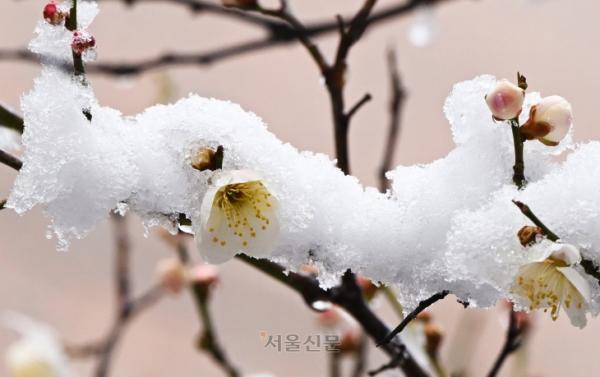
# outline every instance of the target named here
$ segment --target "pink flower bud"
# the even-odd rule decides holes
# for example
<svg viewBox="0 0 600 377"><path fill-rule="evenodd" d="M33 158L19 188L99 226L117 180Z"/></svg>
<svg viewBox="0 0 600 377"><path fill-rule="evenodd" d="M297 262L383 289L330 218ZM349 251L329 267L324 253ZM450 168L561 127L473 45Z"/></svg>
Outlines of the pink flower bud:
<svg viewBox="0 0 600 377"><path fill-rule="evenodd" d="M186 270L179 260L172 258L164 259L157 264L156 273L161 286L168 291L175 294L179 293L182 290L186 283Z"/></svg>
<svg viewBox="0 0 600 377"><path fill-rule="evenodd" d="M192 272L191 279L194 284L198 284L207 286L211 286L218 282L219 278L219 269L215 265L207 264L202 264L195 266Z"/></svg>
<svg viewBox="0 0 600 377"><path fill-rule="evenodd" d="M495 120L510 120L518 117L522 110L525 94L524 90L506 80L501 80L488 93L485 98L488 106Z"/></svg>
<svg viewBox="0 0 600 377"><path fill-rule="evenodd" d="M339 348L342 353L352 353L356 352L360 350L362 345L364 335L362 329L358 327L350 327L346 329L341 333Z"/></svg>
<svg viewBox="0 0 600 377"><path fill-rule="evenodd" d="M573 123L573 119L571 105L563 98L559 96L551 96L543 98L538 104L531 107L529 119L521 128L521 132L526 140L537 139L546 145L555 146L566 136Z"/></svg>
<svg viewBox="0 0 600 377"><path fill-rule="evenodd" d="M322 326L326 328L332 328L340 324L342 320L340 310L336 307L332 307L323 311L318 314L318 323Z"/></svg>
<svg viewBox="0 0 600 377"><path fill-rule="evenodd" d="M63 21L65 17L65 13L61 11L58 7L54 1L47 3L44 7L43 12L43 16L45 20L49 23L53 25L58 25Z"/></svg>
<svg viewBox="0 0 600 377"><path fill-rule="evenodd" d="M91 48L95 47L95 38L90 34L86 31L79 30L74 32L72 41L71 46L74 53L81 55L86 51Z"/></svg>

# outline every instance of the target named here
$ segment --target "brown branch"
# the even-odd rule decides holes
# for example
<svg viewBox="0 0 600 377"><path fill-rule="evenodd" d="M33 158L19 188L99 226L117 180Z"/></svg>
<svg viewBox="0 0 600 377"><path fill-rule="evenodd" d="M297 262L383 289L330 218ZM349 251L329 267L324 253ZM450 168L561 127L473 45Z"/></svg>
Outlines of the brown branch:
<svg viewBox="0 0 600 377"><path fill-rule="evenodd" d="M355 362L352 370L351 377L359 377L363 376L366 368L367 360L367 352L368 350L366 337L361 335L360 343L355 356Z"/></svg>
<svg viewBox="0 0 600 377"><path fill-rule="evenodd" d="M225 372L230 377L237 377L241 375L237 368L234 366L227 356L223 347L219 341L215 330L209 308L209 296L211 287L204 284L195 283L190 286L193 299L197 308L198 314L203 325L203 330L200 336L198 345L200 349L208 353L213 359ZM181 234L176 237L176 249L180 262L185 265L189 265L190 259L184 239Z"/></svg>
<svg viewBox="0 0 600 377"><path fill-rule="evenodd" d="M535 225L539 227L547 238L552 241L555 242L559 240L559 237L548 228L531 210L529 206L517 200L513 200L513 202L526 217L532 221Z"/></svg>
<svg viewBox="0 0 600 377"><path fill-rule="evenodd" d="M371 100L372 100L372 97L370 93L366 93L349 111L348 110L347 116L350 120L356 112L364 105Z"/></svg>
<svg viewBox="0 0 600 377"><path fill-rule="evenodd" d="M350 118L354 113L366 100L360 101L350 112L346 111L344 101L345 74L347 67L346 60L352 46L360 39L369 23L369 16L377 0L365 0L362 7L346 27L342 18L338 17L335 27L341 33L333 64L328 64L319 49L312 41L306 27L289 12L286 0L280 0L281 8L274 10L268 10L258 7L258 12L285 20L296 31L299 39L321 71L330 97L333 118L337 161L339 168L346 174L350 174L350 168L348 150L348 135ZM365 301L361 289L357 284L355 275L349 270L344 274L340 285L326 291L321 289L316 279L293 273L286 274L282 267L268 260L256 259L242 255L238 257L300 293L310 307L315 301L326 300L336 304L343 308L359 322L367 334L378 344L389 332L387 327L371 310ZM386 343L382 348L393 360L395 365L403 369L408 376L425 376L426 374L406 350L398 341Z"/></svg>
<svg viewBox="0 0 600 377"><path fill-rule="evenodd" d="M356 319L361 325L366 334L376 343L380 343L389 332L388 328L372 311L364 299L362 291L356 282L355 276L349 270L344 274L340 285L325 291L320 287L318 281L313 277L291 272L286 273L284 267L265 259L256 259L241 254L236 257L286 285L301 295L308 306L314 309L312 305L315 301L326 301L331 302L341 307ZM400 367L408 375L415 377L422 377L427 375L407 351L398 338L391 342L382 345L381 349L394 361L394 367Z"/></svg>
<svg viewBox="0 0 600 377"><path fill-rule="evenodd" d="M398 135L400 131L401 123L401 112L406 96L406 92L403 87L399 71L398 72L396 54L394 50L390 49L387 56L390 86L390 92L389 112L390 116L386 144L383 157L378 173L380 191L384 192L389 186L389 181L385 175L391 168L398 140Z"/></svg>
<svg viewBox="0 0 600 377"><path fill-rule="evenodd" d="M21 160L18 158L0 149L0 163L2 163L18 171L21 169L23 164Z"/></svg>
<svg viewBox="0 0 600 377"><path fill-rule="evenodd" d="M128 6L134 6L138 4L152 4L163 3L177 5L187 8L191 12L195 14L202 14L204 13L217 15L227 17L253 25L265 28L265 29L270 30L277 29L282 27L281 23L275 22L271 20L236 10L237 9L227 8L217 3L201 0L99 0L103 2L111 2L122 3Z"/></svg>
<svg viewBox="0 0 600 377"><path fill-rule="evenodd" d="M502 349L487 376L490 377L494 377L497 375L506 359L521 346L523 339L523 334L518 324L515 312L511 305L509 316L509 322L507 330L505 342Z"/></svg>
<svg viewBox="0 0 600 377"><path fill-rule="evenodd" d="M3 210L5 207L7 200L5 199L1 200L0 201L0 210Z"/></svg>
<svg viewBox="0 0 600 377"><path fill-rule="evenodd" d="M343 19L339 15L335 25L340 35L333 64L327 63L322 53L318 47L312 40L307 28L289 10L286 0L280 0L281 4L280 8L273 10L259 7L252 9L266 15L278 18L288 23L295 32L298 39L308 52L318 67L324 79L330 99L334 126L334 132L336 155L338 167L346 174L350 174L350 165L348 147L348 135L351 118L358 109L371 98L369 94L365 95L351 110L346 110L344 97L345 79L347 67L347 59L351 49L364 33L369 23L369 17L377 0L365 0L361 8L352 18L348 26L344 25Z"/></svg>
<svg viewBox="0 0 600 377"><path fill-rule="evenodd" d="M332 377L341 377L341 353L339 352L331 352L328 354L329 370L329 376Z"/></svg>
<svg viewBox="0 0 600 377"><path fill-rule="evenodd" d="M109 373L112 357L126 327L135 316L158 301L164 294L162 287L158 285L151 288L145 293L134 300L131 296L130 269L130 247L128 234L126 230L126 226L125 217L117 214L112 214L111 217L114 226L115 242L115 275L114 275L117 306L115 318L108 335L96 346L85 346L78 352L84 355L87 353L95 354L98 358L98 363L94 375L96 377L106 377Z"/></svg>
<svg viewBox="0 0 600 377"><path fill-rule="evenodd" d="M14 130L19 133L23 133L23 127L24 123L22 117L17 114L11 110L7 107L0 104L0 125L4 125L6 127Z"/></svg>
<svg viewBox="0 0 600 377"><path fill-rule="evenodd" d="M126 316L131 308L129 304L131 292L130 273L130 245L127 230L126 217L113 212L111 215L115 240L115 264L114 268L115 294L117 300L118 316Z"/></svg>
<svg viewBox="0 0 600 377"><path fill-rule="evenodd" d="M378 347L389 342L398 334L413 320L423 311L438 301L443 299L450 293L447 289L443 291L433 295L427 299L420 302L416 309L407 315L395 329L385 336L381 342L377 344Z"/></svg>
<svg viewBox="0 0 600 377"><path fill-rule="evenodd" d="M297 41L297 32L288 26L277 26L267 36L208 51L196 53L166 53L156 57L132 62L116 62L87 64L86 69L87 73L110 75L118 76L123 75L135 75L143 73L149 70L170 66L191 65L209 65L224 60L245 54L283 45L291 44ZM368 25L379 25L398 17L408 14L420 5L426 2L431 6L443 3L450 0L411 0L402 4L387 6L378 11L374 12L368 20ZM321 21L305 25L306 37L319 37L330 33L339 30L338 21ZM37 63L39 60L37 56L25 49L0 49L0 60L13 60ZM73 67L65 67L69 69Z"/></svg>
<svg viewBox="0 0 600 377"><path fill-rule="evenodd" d="M526 217L532 221L535 225L541 229L543 234L551 241L556 242L561 238L550 230L533 212L528 205L514 199L513 202ZM582 256L580 263L586 273L591 276L595 278L600 285L600 267L593 260L585 258L586 257Z"/></svg>

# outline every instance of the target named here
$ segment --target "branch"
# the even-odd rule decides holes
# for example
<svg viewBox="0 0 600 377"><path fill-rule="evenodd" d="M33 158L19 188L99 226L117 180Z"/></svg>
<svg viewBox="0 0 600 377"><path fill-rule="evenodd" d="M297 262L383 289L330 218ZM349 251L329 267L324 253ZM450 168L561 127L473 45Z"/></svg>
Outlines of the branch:
<svg viewBox="0 0 600 377"><path fill-rule="evenodd" d="M23 164L21 160L14 156L0 149L0 163L2 163L18 171L21 169Z"/></svg>
<svg viewBox="0 0 600 377"><path fill-rule="evenodd" d="M537 226L542 229L542 231L547 238L552 241L555 242L559 240L559 237L554 233L540 220L537 217L531 210L529 206L519 201L513 199L513 202L519 209L522 213L524 215L528 218Z"/></svg>
<svg viewBox="0 0 600 377"><path fill-rule="evenodd" d="M166 53L152 58L131 62L116 62L87 64L86 69L88 74L93 73L114 76L141 74L149 70L170 66L191 65L209 65L224 60L252 52L260 51L265 49L294 43L298 35L290 26L276 27L278 28L267 36L208 51L190 54L186 53ZM398 17L408 14L424 2L431 6L446 2L450 0L411 0L403 4L388 6L372 14L368 21L368 25L379 25ZM338 30L338 23L334 21L321 21L306 25L305 29L307 37L319 37ZM38 63L39 59L36 55L25 49L0 49L0 60L14 60Z"/></svg>
<svg viewBox="0 0 600 377"><path fill-rule="evenodd" d="M314 309L312 305L315 301L326 301L331 302L341 307L356 319L360 323L366 334L376 343L380 343L389 332L388 328L371 310L364 300L362 292L354 276L349 270L343 275L341 285L327 290L322 289L315 278L292 272L287 273L283 267L273 262L263 259L255 259L241 254L236 257L249 264L291 288L301 295L310 307ZM399 367L408 375L415 377L423 377L428 375L421 368L401 343L398 340L381 345L381 349L392 358L395 367Z"/></svg>
<svg viewBox="0 0 600 377"><path fill-rule="evenodd" d="M130 308L128 304L130 300L130 252L130 248L129 239L126 228L126 217L112 212L111 217L115 239L115 274L114 278L116 291L117 305L119 311L118 316L126 316Z"/></svg>
<svg viewBox="0 0 600 377"><path fill-rule="evenodd" d="M554 242L558 241L560 238L547 227L532 211L529 206L519 201L513 200L513 202L526 217L530 219L533 223L541 229L543 234L550 240ZM593 261L582 256L580 263L586 273L591 276L595 278L600 285L600 267L596 265Z"/></svg>
<svg viewBox="0 0 600 377"><path fill-rule="evenodd" d="M198 314L203 325L203 331L199 339L199 348L210 354L213 359L225 372L230 377L237 377L241 375L237 369L228 358L223 347L219 341L213 324L212 317L209 310L209 295L211 287L203 284L195 283L190 286L193 299L197 308ZM189 265L190 259L184 240L181 236L177 236L176 243L176 248L178 256L182 264Z"/></svg>
<svg viewBox="0 0 600 377"><path fill-rule="evenodd" d="M270 30L282 28L282 23L274 22L263 17L259 17L230 8L223 7L222 5L212 2L201 0L98 0L105 2L113 2L122 3L129 7L142 3L152 4L163 3L181 6L187 8L191 12L195 14L209 13L226 17Z"/></svg>
<svg viewBox="0 0 600 377"><path fill-rule="evenodd" d="M346 116L350 119L351 119L356 112L365 104L371 100L372 100L372 97L370 93L366 93L348 112Z"/></svg>
<svg viewBox="0 0 600 377"><path fill-rule="evenodd" d="M23 131L23 125L24 123L22 117L10 110L6 107L0 104L0 125L3 125L20 133L24 132Z"/></svg>
<svg viewBox="0 0 600 377"><path fill-rule="evenodd" d="M514 148L515 154L515 163L513 167L513 181L520 190L526 185L526 181L524 173L525 168L523 155L524 153L524 144L522 136L520 130L518 119L510 121L511 128L513 139Z"/></svg>
<svg viewBox="0 0 600 377"><path fill-rule="evenodd" d="M395 50L389 49L387 57L390 81L390 96L389 111L390 115L388 133L383 158L379 170L379 185L380 191L384 192L389 186L389 180L386 179L385 173L390 170L392 165L398 138L398 134L400 130L401 111L405 100L406 94L405 90L402 85L401 77L397 68L397 62Z"/></svg>
<svg viewBox="0 0 600 377"><path fill-rule="evenodd" d="M490 377L496 377L506 359L521 346L523 338L521 329L519 328L518 323L514 309L513 309L511 305L509 316L509 322L507 330L506 337L504 345L493 366L487 376Z"/></svg>
<svg viewBox="0 0 600 377"><path fill-rule="evenodd" d="M94 375L97 377L104 377L108 376L113 354L119 342L128 323L140 312L157 302L165 293L159 285L153 287L137 299L131 299L130 276L130 247L128 234L126 230L126 224L124 216L112 213L111 217L114 226L115 244L115 273L114 277L115 283L117 303L117 309L115 319L107 336L96 348L87 346L84 350L95 350L99 360Z"/></svg>
<svg viewBox="0 0 600 377"><path fill-rule="evenodd" d="M423 311L438 301L443 299L450 293L448 290L444 290L444 291L437 293L425 300L420 302L416 309L409 313L394 330L385 336L381 342L377 344L378 347L388 343L398 334L414 319Z"/></svg>

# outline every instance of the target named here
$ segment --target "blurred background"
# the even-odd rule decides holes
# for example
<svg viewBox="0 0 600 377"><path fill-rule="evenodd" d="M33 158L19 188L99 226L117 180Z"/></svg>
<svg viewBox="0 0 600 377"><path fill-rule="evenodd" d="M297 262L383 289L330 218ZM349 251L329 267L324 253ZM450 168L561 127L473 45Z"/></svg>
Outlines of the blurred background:
<svg viewBox="0 0 600 377"><path fill-rule="evenodd" d="M402 115L402 130L393 165L425 163L444 156L453 146L449 126L442 112L443 101L455 83L485 73L514 79L518 69L527 76L531 91L562 95L574 105L576 141L600 138L596 117L600 78L599 28L600 4L597 0L451 0L433 8L430 15L417 11L372 27L350 54L347 99L352 104L368 91L374 98L354 118L350 134L352 172L366 185L375 185L388 125L389 80L385 54L390 46L397 51L399 68L408 95ZM261 116L279 138L301 148L334 155L329 101L316 68L302 47L292 44L235 57L209 66L186 66L153 70L137 77L88 76L101 103L121 110L125 114L134 114L159 101L171 101L191 93L234 101ZM39 208L20 217L10 210L0 211L0 311L13 310L51 324L70 344L100 339L110 327L115 306L112 277L113 239L108 221L83 240L74 242L68 252L56 252L55 241L46 238L48 220ZM236 260L222 266L222 276L211 307L220 337L234 363L245 373L267 372L286 377L327 376L327 364L325 352L280 352L264 347L261 330L273 334L320 334L315 316L294 292ZM102 1L100 13L90 30L96 36L99 62L129 61L152 57L164 52L199 52L262 36L262 30L212 14L193 14L182 6L150 1L127 7L120 1ZM191 298L187 293L167 298L140 315L126 331L112 366L112 376L125 377L223 375L208 357L193 348L200 326ZM571 326L564 315L554 323L547 316L537 315L525 353L504 366L502 376L516 375L513 361L527 362L527 376L594 376L599 369L600 321L593 319L583 331ZM470 376L485 375L503 343L507 317L505 308L465 311L451 296L431 309L434 317L444 330L441 358L450 365L468 363ZM0 0L3 17L0 36L0 49L22 48L28 43L45 2L38 0ZM137 218L129 217L128 222L132 238L134 291L140 292L153 284L156 261L174 254L152 231L147 237ZM0 61L0 101L18 108L20 96L30 89L39 69L38 64L16 61ZM361 6L362 0L291 0L295 13L304 21L332 19L337 13L349 14ZM431 21L431 41L421 48L408 35ZM16 173L0 165L0 196L7 197ZM337 35L329 34L317 41L330 58L336 46ZM375 301L378 311L393 326L398 320L385 301ZM0 329L0 352L16 338L10 330ZM377 367L387 359L371 346L369 368ZM89 375L93 365L85 361L75 363L81 376ZM399 1L381 0L376 8ZM0 377L8 373L0 366Z"/></svg>

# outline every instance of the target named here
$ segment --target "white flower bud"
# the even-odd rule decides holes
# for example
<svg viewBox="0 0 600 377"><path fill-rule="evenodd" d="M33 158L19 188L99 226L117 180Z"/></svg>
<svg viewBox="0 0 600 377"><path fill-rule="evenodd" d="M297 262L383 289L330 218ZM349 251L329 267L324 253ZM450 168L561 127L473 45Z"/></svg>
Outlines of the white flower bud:
<svg viewBox="0 0 600 377"><path fill-rule="evenodd" d="M485 98L487 104L493 116L497 120L507 120L516 118L521 113L525 95L524 90L517 86L506 80L501 80L488 93Z"/></svg>
<svg viewBox="0 0 600 377"><path fill-rule="evenodd" d="M528 139L532 139L536 138L546 145L557 145L567 134L573 123L573 119L571 105L563 98L559 96L550 96L544 98L536 105L532 106L529 119L522 127L522 134Z"/></svg>

